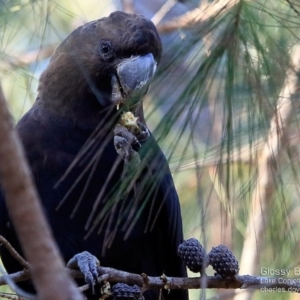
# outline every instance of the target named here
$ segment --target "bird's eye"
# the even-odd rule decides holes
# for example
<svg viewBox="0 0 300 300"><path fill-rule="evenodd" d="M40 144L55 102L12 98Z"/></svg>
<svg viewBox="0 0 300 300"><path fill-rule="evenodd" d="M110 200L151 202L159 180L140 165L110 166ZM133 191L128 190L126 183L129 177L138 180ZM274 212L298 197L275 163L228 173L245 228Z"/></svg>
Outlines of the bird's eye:
<svg viewBox="0 0 300 300"><path fill-rule="evenodd" d="M103 54L107 54L109 52L109 48L108 45L103 45L101 49Z"/></svg>
<svg viewBox="0 0 300 300"><path fill-rule="evenodd" d="M107 60L112 58L114 54L113 51L111 44L107 41L104 41L100 43L99 51L102 58L106 60Z"/></svg>

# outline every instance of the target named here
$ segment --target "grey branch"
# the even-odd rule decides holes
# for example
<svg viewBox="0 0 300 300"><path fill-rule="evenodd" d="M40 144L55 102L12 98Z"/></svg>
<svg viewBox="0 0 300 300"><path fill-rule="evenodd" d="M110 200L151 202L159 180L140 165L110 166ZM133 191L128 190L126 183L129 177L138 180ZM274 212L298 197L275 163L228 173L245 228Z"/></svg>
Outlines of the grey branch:
<svg viewBox="0 0 300 300"><path fill-rule="evenodd" d="M12 246L4 237L0 235L0 247L1 245L4 246L9 251L12 256L13 257L17 260L24 269L29 269L30 267L29 263L15 250Z"/></svg>
<svg viewBox="0 0 300 300"><path fill-rule="evenodd" d="M291 292L300 293L300 278L285 278L267 277L243 275L232 278L223 278L219 276L193 277L188 278L168 277L163 276L157 277L148 276L145 274L135 274L122 271L111 268L98 266L99 277L99 281L106 281L115 283L120 282L132 285L136 284L144 290L151 289L199 289L203 287L203 282L206 289L251 289L269 291ZM30 271L21 271L19 272L8 275L13 281L17 282L30 279ZM76 278L83 278L82 274L78 271L68 269L70 275ZM7 283L3 275L0 279L0 285L4 285ZM84 285L84 289L88 288Z"/></svg>
<svg viewBox="0 0 300 300"><path fill-rule="evenodd" d="M29 167L26 161L23 149L17 133L14 129L12 119L6 104L6 101L0 84L0 176L1 184L6 200L7 208L21 243L26 257L31 264L32 277L38 290L40 299L45 300L51 299L64 300L68 298L77 299L83 299L82 295L78 292L73 282L64 269L63 262L58 249L55 244L49 227L43 213L33 181Z"/></svg>

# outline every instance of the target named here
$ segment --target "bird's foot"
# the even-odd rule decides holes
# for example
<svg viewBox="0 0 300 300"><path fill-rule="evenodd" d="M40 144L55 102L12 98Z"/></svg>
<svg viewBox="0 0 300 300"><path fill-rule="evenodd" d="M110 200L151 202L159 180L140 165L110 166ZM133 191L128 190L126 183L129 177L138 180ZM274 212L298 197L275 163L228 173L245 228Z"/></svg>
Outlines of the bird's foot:
<svg viewBox="0 0 300 300"><path fill-rule="evenodd" d="M114 130L114 145L117 152L123 158L125 162L135 167L140 164L140 159L138 154L131 146L136 145L140 147L140 144L136 136L131 132L124 126L117 124Z"/></svg>
<svg viewBox="0 0 300 300"><path fill-rule="evenodd" d="M95 293L94 289L95 281L98 282L98 275L97 268L100 264L99 260L93 255L86 251L84 251L78 254L77 254L71 258L67 264L67 268L68 267L72 269L79 269L83 275L85 280L89 285L92 290L93 293Z"/></svg>
<svg viewBox="0 0 300 300"><path fill-rule="evenodd" d="M146 125L139 121L139 117L135 117L135 116L132 112L128 111L129 112L124 112L121 116L118 124L125 128L135 136L139 142L145 141L150 135L150 133Z"/></svg>
<svg viewBox="0 0 300 300"><path fill-rule="evenodd" d="M137 151L141 146L140 142L142 142L149 138L150 133L147 127L142 123L130 112L129 112L122 115L121 119L114 129L114 145L117 152L123 159L125 163L122 178L124 178L130 174L130 173L134 174L139 166L140 164L140 157Z"/></svg>

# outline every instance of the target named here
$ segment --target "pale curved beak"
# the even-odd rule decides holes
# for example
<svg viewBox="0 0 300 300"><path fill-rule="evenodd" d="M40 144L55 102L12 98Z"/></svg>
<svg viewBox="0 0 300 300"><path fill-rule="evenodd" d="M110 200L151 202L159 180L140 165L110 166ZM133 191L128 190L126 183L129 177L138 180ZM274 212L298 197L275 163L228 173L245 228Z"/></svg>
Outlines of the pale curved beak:
<svg viewBox="0 0 300 300"><path fill-rule="evenodd" d="M132 96L142 96L146 94L149 87L150 82L156 70L157 64L152 54L150 53L143 56L137 56L126 59L119 64L116 69L116 74L112 78L112 102L116 104L122 103Z"/></svg>

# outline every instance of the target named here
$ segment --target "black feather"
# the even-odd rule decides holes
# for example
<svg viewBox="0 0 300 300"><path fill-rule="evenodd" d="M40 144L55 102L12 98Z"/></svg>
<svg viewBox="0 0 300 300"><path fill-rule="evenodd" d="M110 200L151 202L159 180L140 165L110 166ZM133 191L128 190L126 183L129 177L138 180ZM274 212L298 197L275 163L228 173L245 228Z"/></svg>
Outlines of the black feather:
<svg viewBox="0 0 300 300"><path fill-rule="evenodd" d="M122 178L124 163L117 154L113 142L113 131L120 113L110 102L112 89L111 82L115 67L124 59L135 56L141 56L151 53L158 63L161 55L161 43L154 25L142 16L116 12L107 17L87 24L77 29L66 38L56 50L48 67L42 75L40 81L38 98L33 106L17 125L44 209L63 257L67 261L80 251L88 251L99 259L102 265L130 272L159 276L164 273L168 276L186 276L186 271L181 261L177 256L177 247L183 241L181 216L178 198L166 159L152 136L142 144L140 151L141 165L138 172L127 178ZM3 197L0 194L0 234L7 238L17 250L21 251L13 228L7 214ZM0 247L3 262L8 272L14 272L21 269L4 248ZM165 299L182 300L187 299L187 293L183 291L165 292ZM145 299L158 299L158 291L148 291L145 295ZM31 283L23 283L21 287L32 291ZM107 100L107 105L100 105L99 97ZM88 299L99 299L89 294Z"/></svg>

